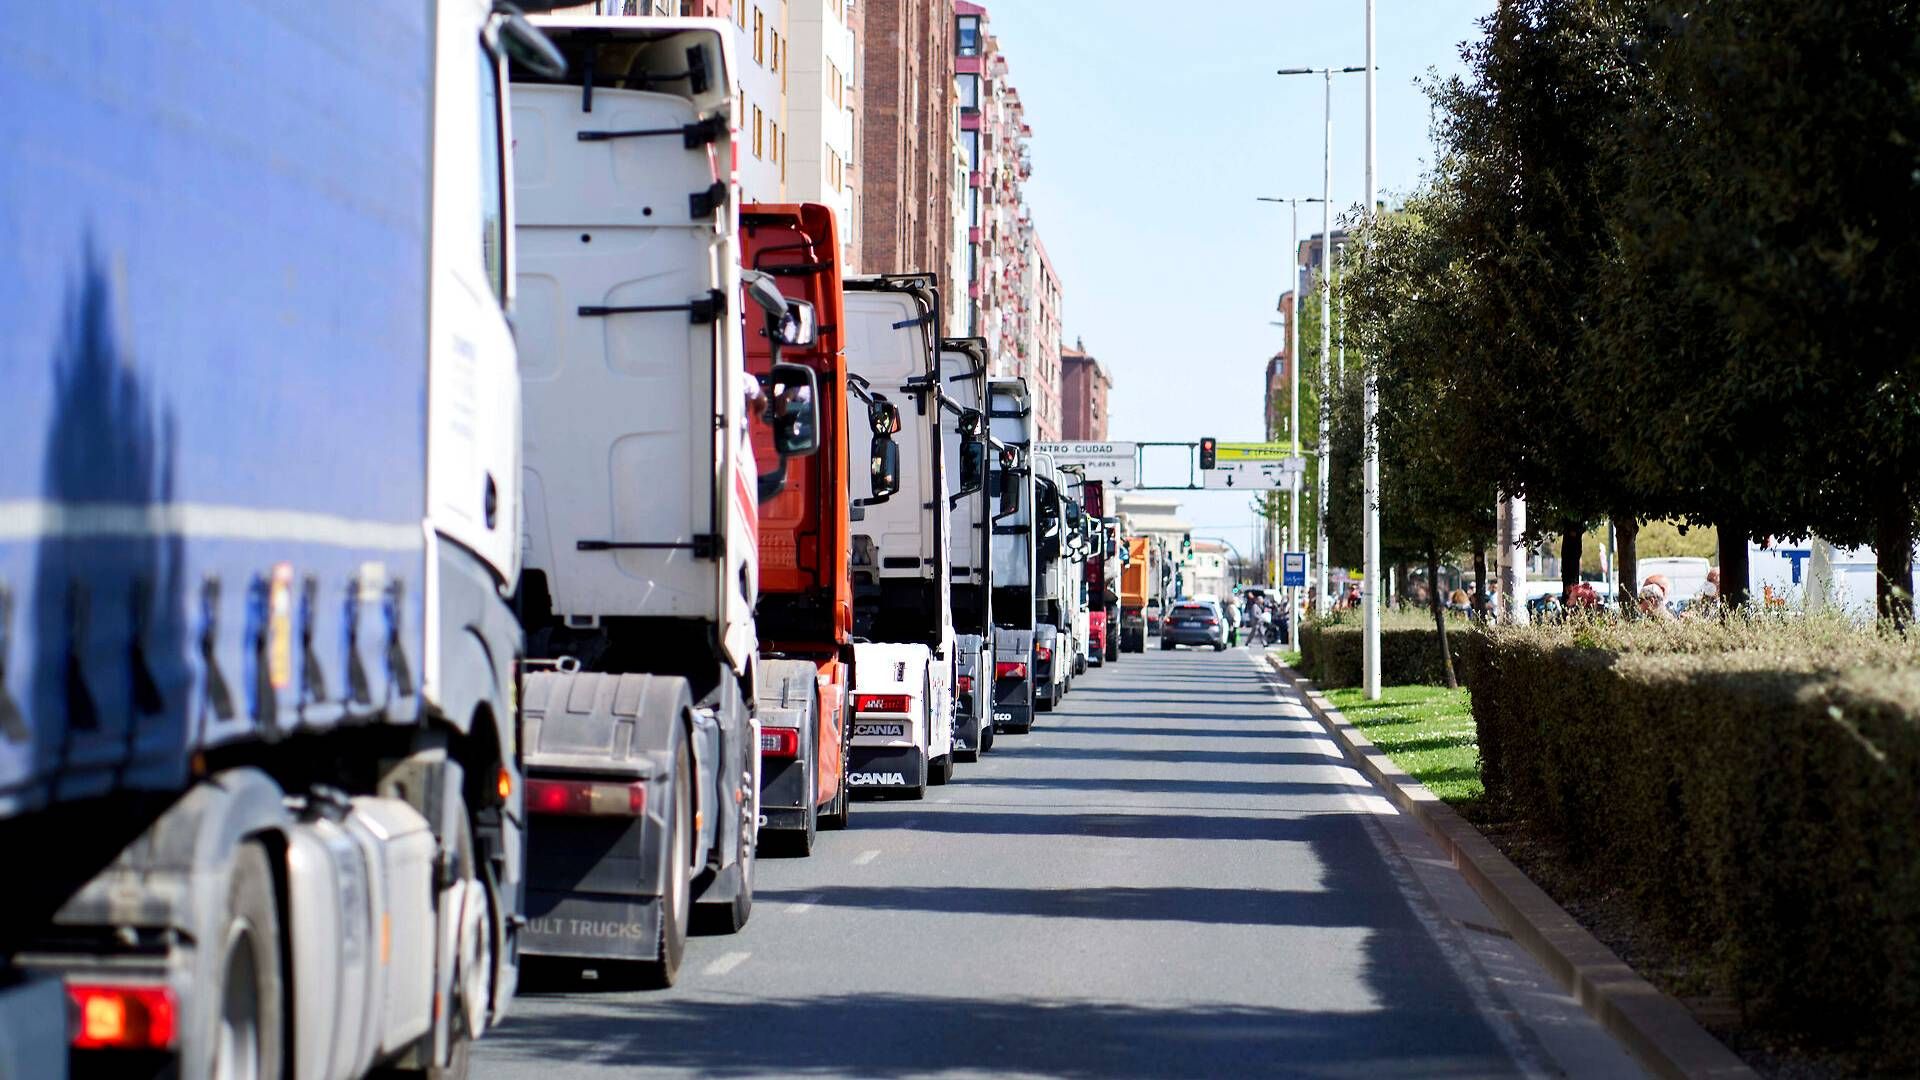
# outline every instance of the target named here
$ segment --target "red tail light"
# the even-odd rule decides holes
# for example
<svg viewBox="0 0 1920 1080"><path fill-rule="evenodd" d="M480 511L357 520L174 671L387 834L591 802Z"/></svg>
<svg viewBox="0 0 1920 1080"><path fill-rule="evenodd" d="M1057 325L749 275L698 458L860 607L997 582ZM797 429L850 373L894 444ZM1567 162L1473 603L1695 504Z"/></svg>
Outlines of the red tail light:
<svg viewBox="0 0 1920 1080"><path fill-rule="evenodd" d="M861 694L855 696L855 712L860 713L883 712L894 713L904 713L910 710L910 696L903 694Z"/></svg>
<svg viewBox="0 0 1920 1080"><path fill-rule="evenodd" d="M624 783L585 781L528 779L525 786L527 808L531 813L570 816L641 816L646 806L645 782Z"/></svg>
<svg viewBox="0 0 1920 1080"><path fill-rule="evenodd" d="M763 756L792 758L798 755L800 733L797 729L783 728L761 728L760 749Z"/></svg>
<svg viewBox="0 0 1920 1080"><path fill-rule="evenodd" d="M973 677L969 675L958 675L956 678L956 688L958 693L968 693L972 691L973 687Z"/></svg>
<svg viewBox="0 0 1920 1080"><path fill-rule="evenodd" d="M1213 617L1206 617L1202 619L1203 625L1212 626L1217 624L1218 620Z"/></svg>
<svg viewBox="0 0 1920 1080"><path fill-rule="evenodd" d="M1034 647L1034 656L1037 661L1049 661L1052 657L1052 648L1046 645L1036 644Z"/></svg>
<svg viewBox="0 0 1920 1080"><path fill-rule="evenodd" d="M70 1004L70 1040L73 1047L79 1049L165 1049L172 1046L176 1037L176 1005L172 990L163 987L111 985L71 984L66 988Z"/></svg>
<svg viewBox="0 0 1920 1080"><path fill-rule="evenodd" d="M995 663L995 673L996 679L1024 679L1028 677L1028 666L1025 662L1013 661L1003 661Z"/></svg>

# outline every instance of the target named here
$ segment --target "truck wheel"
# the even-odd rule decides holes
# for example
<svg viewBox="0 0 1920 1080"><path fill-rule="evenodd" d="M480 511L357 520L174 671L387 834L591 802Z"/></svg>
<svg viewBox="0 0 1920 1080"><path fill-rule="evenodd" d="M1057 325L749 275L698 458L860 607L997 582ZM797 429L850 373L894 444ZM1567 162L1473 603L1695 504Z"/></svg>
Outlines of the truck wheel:
<svg viewBox="0 0 1920 1080"><path fill-rule="evenodd" d="M214 1032L210 1075L225 1080L276 1080L283 1075L284 1049L283 980L278 909L272 867L266 852L258 843L245 843L237 850L230 880L226 924L220 938L220 1008Z"/></svg>
<svg viewBox="0 0 1920 1080"><path fill-rule="evenodd" d="M929 783L936 786L948 784L953 776L953 756L949 754L932 760L929 764Z"/></svg>
<svg viewBox="0 0 1920 1080"><path fill-rule="evenodd" d="M671 987L676 980L684 954L689 928L691 880L690 853L692 849L691 821L693 814L691 795L691 772L688 747L682 742L677 754L672 791L674 811L669 830L666 879L662 890L660 928L656 944L656 959L644 964L643 977L647 983L657 988Z"/></svg>
<svg viewBox="0 0 1920 1080"><path fill-rule="evenodd" d="M994 743L996 726L990 721L982 725L980 740L980 752L984 754L992 751Z"/></svg>
<svg viewBox="0 0 1920 1080"><path fill-rule="evenodd" d="M1161 647L1162 651L1169 651L1174 649L1175 647L1174 643L1168 640L1163 637L1161 641Z"/></svg>

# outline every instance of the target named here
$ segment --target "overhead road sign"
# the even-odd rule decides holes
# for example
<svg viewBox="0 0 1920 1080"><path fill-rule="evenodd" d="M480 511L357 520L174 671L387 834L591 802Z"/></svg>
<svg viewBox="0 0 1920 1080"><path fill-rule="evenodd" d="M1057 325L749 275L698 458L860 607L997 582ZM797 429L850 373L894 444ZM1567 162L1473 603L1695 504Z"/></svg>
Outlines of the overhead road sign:
<svg viewBox="0 0 1920 1080"><path fill-rule="evenodd" d="M1204 488L1211 490L1249 490L1253 491L1294 490L1298 487L1304 474L1304 458L1287 458L1274 461L1221 461L1215 469L1202 474Z"/></svg>
<svg viewBox="0 0 1920 1080"><path fill-rule="evenodd" d="M1122 489L1134 488L1138 485L1137 444L1133 442L1035 442L1032 452L1050 455L1058 466L1082 466L1086 480L1100 482Z"/></svg>
<svg viewBox="0 0 1920 1080"><path fill-rule="evenodd" d="M1291 445L1287 443L1244 443L1218 442L1215 448L1215 460L1221 464L1238 461L1274 461L1291 458Z"/></svg>

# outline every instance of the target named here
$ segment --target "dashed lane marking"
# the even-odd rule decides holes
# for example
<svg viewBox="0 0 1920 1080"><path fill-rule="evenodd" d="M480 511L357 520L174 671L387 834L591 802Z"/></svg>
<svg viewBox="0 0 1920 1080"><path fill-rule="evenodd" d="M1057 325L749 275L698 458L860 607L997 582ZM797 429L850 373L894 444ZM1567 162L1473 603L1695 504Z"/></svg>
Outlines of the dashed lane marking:
<svg viewBox="0 0 1920 1080"><path fill-rule="evenodd" d="M751 953L746 951L736 951L724 954L713 961L704 968L702 974L711 977L723 976L750 958Z"/></svg>

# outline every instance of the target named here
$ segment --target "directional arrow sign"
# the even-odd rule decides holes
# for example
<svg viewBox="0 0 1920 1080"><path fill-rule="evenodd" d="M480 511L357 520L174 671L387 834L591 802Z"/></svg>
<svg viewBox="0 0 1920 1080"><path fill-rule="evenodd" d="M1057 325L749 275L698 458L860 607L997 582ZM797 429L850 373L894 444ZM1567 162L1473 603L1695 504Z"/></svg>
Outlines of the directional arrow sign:
<svg viewBox="0 0 1920 1080"><path fill-rule="evenodd" d="M1216 460L1221 463L1237 461L1273 461L1287 459L1291 456L1291 446L1287 443L1241 443L1219 442L1216 451Z"/></svg>
<svg viewBox="0 0 1920 1080"><path fill-rule="evenodd" d="M1201 473L1205 489L1262 491L1271 490L1293 490L1298 486L1304 473L1304 460L1300 458L1286 458L1274 461L1245 461L1223 462L1215 469Z"/></svg>
<svg viewBox="0 0 1920 1080"><path fill-rule="evenodd" d="M1102 482L1121 489L1134 488L1138 483L1136 443L1131 442L1035 442L1033 452L1051 455L1056 465L1084 466L1086 480Z"/></svg>

